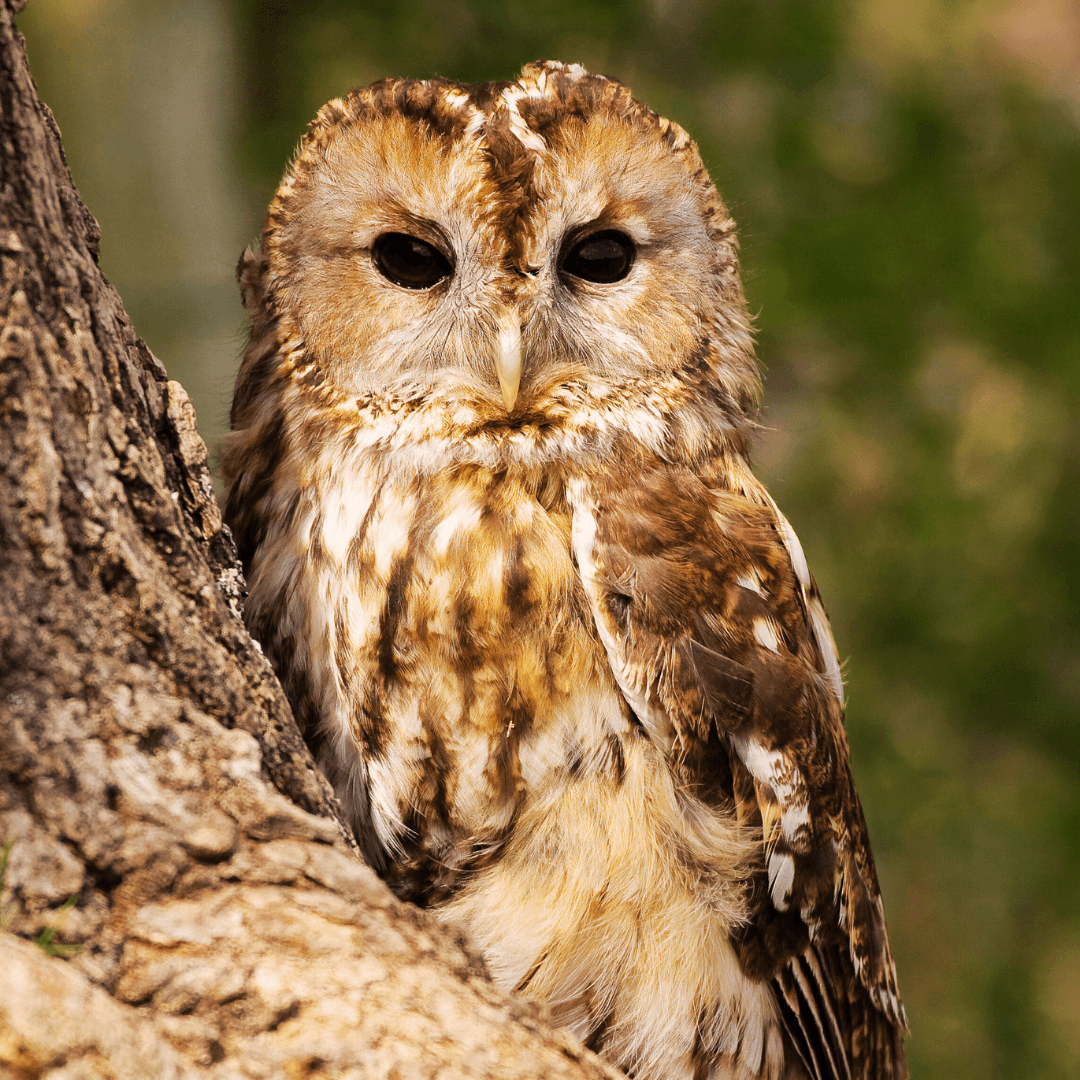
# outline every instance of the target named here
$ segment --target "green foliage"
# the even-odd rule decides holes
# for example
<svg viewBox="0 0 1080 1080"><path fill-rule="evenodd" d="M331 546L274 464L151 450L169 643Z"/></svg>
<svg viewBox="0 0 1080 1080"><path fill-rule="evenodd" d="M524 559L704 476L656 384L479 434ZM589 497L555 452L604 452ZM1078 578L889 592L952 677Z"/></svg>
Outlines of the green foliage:
<svg viewBox="0 0 1080 1080"><path fill-rule="evenodd" d="M82 945L58 942L54 939L62 927L48 924L32 942L48 955L67 958L81 951ZM0 847L0 898L6 888L6 876L12 850L18 837L9 837ZM8 929L13 917L13 903L9 901L0 907L0 932ZM78 894L72 894L57 911L57 915L61 915L75 906L78 900Z"/></svg>
<svg viewBox="0 0 1080 1080"><path fill-rule="evenodd" d="M33 941L47 955L66 958L77 954L83 947L79 944L66 944L55 940L57 934L61 928L56 925L47 925ZM78 900L78 894L73 894L62 904L57 913L62 914L74 907Z"/></svg>

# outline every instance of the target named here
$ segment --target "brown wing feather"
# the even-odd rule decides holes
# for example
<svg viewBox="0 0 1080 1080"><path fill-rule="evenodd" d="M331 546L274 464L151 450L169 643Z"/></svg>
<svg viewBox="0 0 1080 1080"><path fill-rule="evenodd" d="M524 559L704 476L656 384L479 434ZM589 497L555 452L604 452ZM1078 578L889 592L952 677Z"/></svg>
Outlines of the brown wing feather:
<svg viewBox="0 0 1080 1080"><path fill-rule="evenodd" d="M754 892L754 922L741 947L746 970L773 981L792 1040L814 1080L904 1077L902 1039L906 1030L865 823L850 772L839 676L831 634L796 538L763 489L750 478L749 495L707 486L686 468L658 463L629 490L613 492L584 482L570 493L575 506L575 551L599 629L623 692L654 738L667 741L672 765L698 791L713 732L731 756L732 791L740 817L763 831L765 868Z"/></svg>

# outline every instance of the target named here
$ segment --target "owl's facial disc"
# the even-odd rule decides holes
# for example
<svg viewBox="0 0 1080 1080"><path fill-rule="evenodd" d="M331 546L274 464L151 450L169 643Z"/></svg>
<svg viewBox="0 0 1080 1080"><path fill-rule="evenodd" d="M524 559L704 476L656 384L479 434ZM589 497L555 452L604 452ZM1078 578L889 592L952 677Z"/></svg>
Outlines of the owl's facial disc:
<svg viewBox="0 0 1080 1080"><path fill-rule="evenodd" d="M621 401L666 381L686 381L698 399L709 397L702 387L716 382L730 399L749 400L756 385L750 332L738 283L733 227L688 136L631 99L616 83L556 67L527 75L520 86L465 87L438 81L380 83L325 107L272 204L264 239L267 291L279 320L277 332L318 365L322 386L356 397L373 394L404 400L499 434L559 423L576 408L609 412Z"/></svg>

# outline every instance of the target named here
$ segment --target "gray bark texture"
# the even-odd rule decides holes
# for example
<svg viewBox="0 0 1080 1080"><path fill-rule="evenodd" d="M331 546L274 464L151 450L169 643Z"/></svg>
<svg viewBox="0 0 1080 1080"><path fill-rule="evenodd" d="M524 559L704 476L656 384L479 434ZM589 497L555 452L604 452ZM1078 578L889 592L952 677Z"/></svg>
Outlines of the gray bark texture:
<svg viewBox="0 0 1080 1080"><path fill-rule="evenodd" d="M71 183L54 119L36 94L13 18L22 4L0 0L0 839L10 847L0 900L0 1077L100 1078L209 1077L595 1077L616 1075L567 1034L549 1028L539 1007L494 988L466 940L425 913L397 901L359 858L268 664L239 619L242 581L231 539L222 524L190 400L136 335L116 294L97 268L98 228Z"/></svg>

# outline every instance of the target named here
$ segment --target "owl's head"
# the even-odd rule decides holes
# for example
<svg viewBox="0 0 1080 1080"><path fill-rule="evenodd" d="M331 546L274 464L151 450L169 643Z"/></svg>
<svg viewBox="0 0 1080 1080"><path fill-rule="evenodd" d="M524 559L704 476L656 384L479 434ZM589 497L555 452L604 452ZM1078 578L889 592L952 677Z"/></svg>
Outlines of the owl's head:
<svg viewBox="0 0 1080 1080"><path fill-rule="evenodd" d="M260 251L241 259L241 280L256 321L273 327L279 353L303 354L323 385L348 396L423 401L477 428L556 422L571 409L625 408L629 399L697 403L718 423L739 430L753 413L758 387L749 323L739 280L734 226L686 132L634 100L624 85L572 65L548 62L527 65L517 82L464 85L446 81L385 80L322 107L269 208Z"/></svg>

